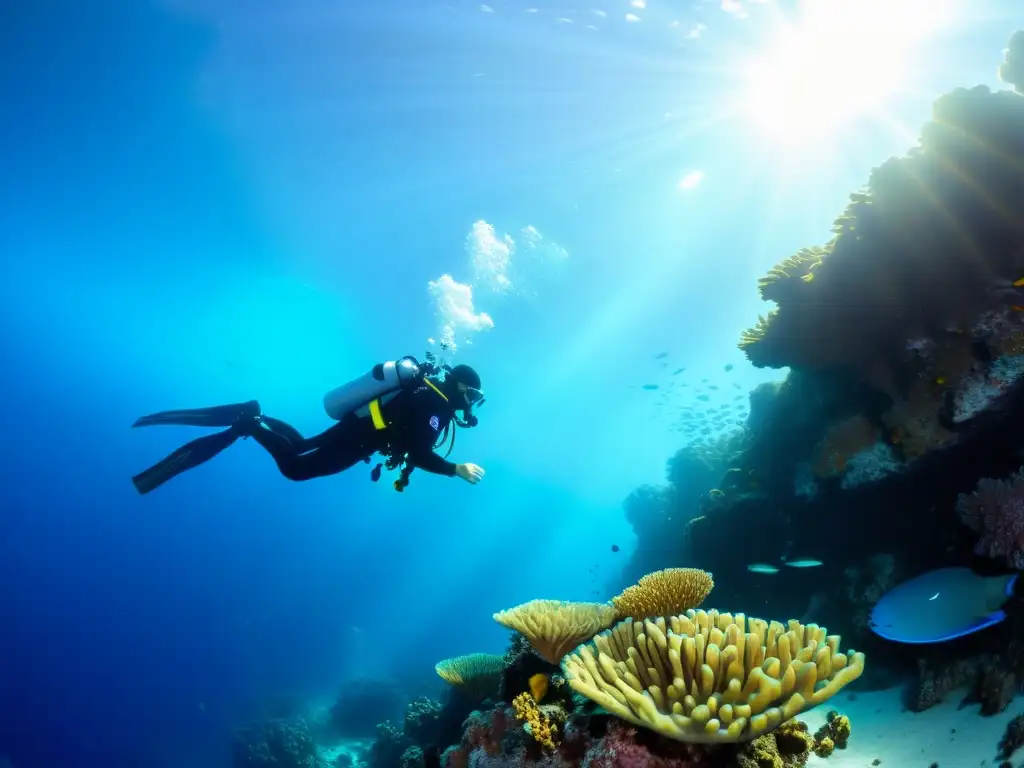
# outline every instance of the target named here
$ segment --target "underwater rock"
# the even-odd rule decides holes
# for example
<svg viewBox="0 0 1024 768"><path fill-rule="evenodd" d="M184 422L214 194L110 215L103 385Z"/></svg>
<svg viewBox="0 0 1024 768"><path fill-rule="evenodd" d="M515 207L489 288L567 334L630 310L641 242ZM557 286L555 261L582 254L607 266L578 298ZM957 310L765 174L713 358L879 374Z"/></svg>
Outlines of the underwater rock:
<svg viewBox="0 0 1024 768"><path fill-rule="evenodd" d="M406 749L400 757L399 768L425 768L425 759L423 750L417 746L411 746Z"/></svg>
<svg viewBox="0 0 1024 768"><path fill-rule="evenodd" d="M413 746L401 730L391 722L379 723L376 729L377 737L370 749L367 760L367 768L401 768L403 756L408 748Z"/></svg>
<svg viewBox="0 0 1024 768"><path fill-rule="evenodd" d="M434 737L438 729L438 724L444 709L443 704L423 696L415 699L407 705L403 725L403 734L415 744L425 746L437 743Z"/></svg>
<svg viewBox="0 0 1024 768"><path fill-rule="evenodd" d="M235 731L233 742L233 765L237 768L328 768L319 757L317 748L306 721L301 718L289 719L270 719Z"/></svg>
<svg viewBox="0 0 1024 768"><path fill-rule="evenodd" d="M842 585L836 589L835 601L849 618L850 627L859 633L863 633L868 629L872 608L883 596L903 579L903 571L894 555L889 553L876 553L871 555L859 566L852 566L844 570Z"/></svg>
<svg viewBox="0 0 1024 768"><path fill-rule="evenodd" d="M935 556L952 551L970 552L974 545L973 534L957 520L954 509L958 496L973 489L979 477L1006 477L1020 468L1020 434L1024 434L1024 386L1018 380L988 410L961 426L956 443L922 456L900 472L850 488L824 484L813 499L796 498L788 481L785 489L760 497L742 497L688 527L692 556L688 564L713 572L721 588L728 573L741 571L750 562L776 562L790 551L814 552L829 566L843 568L859 565L877 550L879 532L884 530L887 550L922 554L921 570L936 566Z"/></svg>
<svg viewBox="0 0 1024 768"><path fill-rule="evenodd" d="M998 714L1006 709L1021 687L1015 672L1005 670L995 663L982 664L977 677L975 696L981 705L981 714L987 716Z"/></svg>
<svg viewBox="0 0 1024 768"><path fill-rule="evenodd" d="M1007 726L1000 742L998 755L1000 760L1008 760L1020 746L1024 745L1024 715L1020 715L1011 720Z"/></svg>

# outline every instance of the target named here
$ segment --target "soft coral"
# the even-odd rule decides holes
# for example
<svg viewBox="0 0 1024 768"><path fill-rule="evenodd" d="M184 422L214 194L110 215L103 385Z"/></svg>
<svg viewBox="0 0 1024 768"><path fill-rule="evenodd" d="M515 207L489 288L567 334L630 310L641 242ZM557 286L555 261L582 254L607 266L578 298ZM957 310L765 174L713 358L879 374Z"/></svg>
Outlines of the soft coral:
<svg viewBox="0 0 1024 768"><path fill-rule="evenodd" d="M656 745L662 747L654 752L646 745L638 742L636 730L614 721L609 724L607 733L602 739L592 746L583 759L582 768L706 768L707 764L695 755L693 748L674 742ZM666 752L659 755L655 752Z"/></svg>

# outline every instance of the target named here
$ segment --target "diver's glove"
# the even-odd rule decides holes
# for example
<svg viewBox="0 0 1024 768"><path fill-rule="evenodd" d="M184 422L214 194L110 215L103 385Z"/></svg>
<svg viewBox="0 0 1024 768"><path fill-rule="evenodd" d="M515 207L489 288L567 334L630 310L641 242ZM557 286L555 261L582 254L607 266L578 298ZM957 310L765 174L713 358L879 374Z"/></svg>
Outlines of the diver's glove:
<svg viewBox="0 0 1024 768"><path fill-rule="evenodd" d="M478 483L483 477L485 473L482 467L471 463L461 463L456 465L456 476L474 485Z"/></svg>

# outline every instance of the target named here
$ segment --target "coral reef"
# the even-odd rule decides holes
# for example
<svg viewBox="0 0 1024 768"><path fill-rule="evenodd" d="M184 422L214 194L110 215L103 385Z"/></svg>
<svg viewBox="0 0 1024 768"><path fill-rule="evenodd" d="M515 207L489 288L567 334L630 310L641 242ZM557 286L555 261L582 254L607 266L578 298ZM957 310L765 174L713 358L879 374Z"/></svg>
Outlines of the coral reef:
<svg viewBox="0 0 1024 768"><path fill-rule="evenodd" d="M535 742L547 749L554 750L560 738L558 734L558 720L564 721L564 712L557 707L541 709L532 693L524 692L513 699L513 708L517 719L525 723L525 728Z"/></svg>
<svg viewBox="0 0 1024 768"><path fill-rule="evenodd" d="M701 605L714 587L713 575L705 571L693 568L668 568L648 574L613 598L612 602L618 619L629 618L641 620L654 616L668 616L683 612Z"/></svg>
<svg viewBox="0 0 1024 768"><path fill-rule="evenodd" d="M805 626L792 619L787 629L782 624L716 612L690 611L685 615L638 622L626 619L561 661L570 686L618 717L683 742L710 743L749 741L796 716L806 708L819 704L859 677L864 667L863 653L840 654L839 638L814 625Z"/></svg>
<svg viewBox="0 0 1024 768"><path fill-rule="evenodd" d="M843 474L852 458L862 451L872 448L880 437L879 429L864 416L858 414L831 426L815 450L815 455L812 463L815 474L821 478Z"/></svg>
<svg viewBox="0 0 1024 768"><path fill-rule="evenodd" d="M493 695L497 692L504 667L504 656L485 653L473 653L442 660L435 665L435 670L440 677L450 684L457 687L471 697L483 699Z"/></svg>
<svg viewBox="0 0 1024 768"><path fill-rule="evenodd" d="M833 748L846 749L852 730L849 718L832 709L827 715L825 724L814 734L814 751L820 757L827 757ZM821 754L823 752L828 754Z"/></svg>
<svg viewBox="0 0 1024 768"><path fill-rule="evenodd" d="M615 609L606 603L569 602L554 600L534 600L497 613L492 616L499 624L519 632L526 638L541 657L556 665L565 653L597 632L611 625L616 619Z"/></svg>
<svg viewBox="0 0 1024 768"><path fill-rule="evenodd" d="M326 764L320 759L316 745L305 720L301 718L291 719L271 719L235 731L233 743L233 765L237 768L327 768Z"/></svg>
<svg viewBox="0 0 1024 768"><path fill-rule="evenodd" d="M550 682L549 690L561 695L563 682L558 665L541 658L535 651L527 638L518 632L512 632L509 648L504 657L504 669L499 690L499 698L503 701L511 701L514 696L529 688L531 680L538 674L546 676Z"/></svg>
<svg viewBox="0 0 1024 768"><path fill-rule="evenodd" d="M403 734L415 744L424 745L433 744L432 735L437 731L439 722L444 712L444 708L442 704L429 698L422 696L416 698L407 705L403 725Z"/></svg>
<svg viewBox="0 0 1024 768"><path fill-rule="evenodd" d="M407 750L413 746L403 732L391 722L384 722L377 725L377 737L370 749L368 756L368 768L403 768L403 758Z"/></svg>
<svg viewBox="0 0 1024 768"><path fill-rule="evenodd" d="M979 481L975 491L970 494L962 494L957 501L957 512L962 522L980 535L974 549L977 554L1002 559L1013 568L1024 569L1024 471L1020 471L1003 480L984 478Z"/></svg>
<svg viewBox="0 0 1024 768"><path fill-rule="evenodd" d="M922 130L919 146L905 157L890 159L872 171L866 190L853 194L845 211L835 222L832 239L815 252L813 271L784 281L786 288L771 291L779 307L743 337L742 345L754 365L811 369L846 369L899 399L896 365L907 341L954 327L968 332L974 319L983 312L1011 302L996 289L1021 277L1024 230L1016 220L1002 215L990 201L1019 199L1024 171L1005 159L1024 157L1024 137L1009 127L1024 124L1024 102L1016 94L980 87L947 93L935 102L932 120ZM921 194L921 179L928 179L929 195ZM786 261L775 272L794 273Z"/></svg>
<svg viewBox="0 0 1024 768"><path fill-rule="evenodd" d="M784 723L773 732L760 736L742 748L736 757L735 764L737 768L798 768L805 765L810 754L817 746L814 738L809 735L807 727L802 721L791 721ZM829 755L818 755L825 758Z"/></svg>
<svg viewBox="0 0 1024 768"><path fill-rule="evenodd" d="M688 443L668 461L665 485L637 488L623 504L638 543L621 581L634 583L606 604L536 599L493 616L513 632L508 653L461 656L437 663L436 673L451 685L443 703L420 697L407 706L402 727L383 721L369 756L370 768L503 768L793 768L843 749L850 737L850 720L834 711L813 735L798 717L862 675L864 654L839 650L839 637L814 624L772 622L698 609L714 587L717 604L768 605L772 613L828 622L868 648L884 682L918 664L908 707L919 712L964 687L986 715L1004 711L1024 681L1024 609L1008 607L1005 623L945 647L892 648L869 632L870 609L903 576L955 564L993 571L1024 565L1024 248L1024 31L1010 40L999 76L1016 90L958 89L939 98L915 148L876 167L836 220L830 238L780 261L759 283L761 297L777 305L744 334L739 345L758 367L789 368L783 381L761 385L750 394L750 414L743 428ZM321 761L298 720L265 724L237 742L236 765L318 766ZM1017 718L1003 741L1004 760L1024 741L1024 719ZM336 703L340 723L365 731L366 722L341 713L360 699ZM751 563L774 563L779 573L750 577ZM787 567L802 557L819 561L815 572Z"/></svg>
<svg viewBox="0 0 1024 768"><path fill-rule="evenodd" d="M875 482L936 451L947 449L961 441L968 425L1001 405L1024 370L1024 281L1024 223L1013 211L1024 187L1024 99L1020 99L1022 33L1015 34L1007 50L1000 76L1019 92L959 88L938 98L916 146L903 157L891 158L871 171L865 188L852 194L828 241L784 259L759 282L761 297L778 305L742 336L740 346L756 366L791 369L775 400L798 377L803 393L798 407L773 407L780 418L767 430L755 425L754 398L739 466L786 479L764 484L769 496L792 494L798 466L807 461L819 479L841 478L841 489ZM802 474L795 486L804 498L816 498L821 486Z"/></svg>
<svg viewBox="0 0 1024 768"><path fill-rule="evenodd" d="M811 753L823 744L808 733L807 725L799 721L788 721L775 730L747 743L709 746L681 743L649 730L637 728L607 716L570 715L565 727L565 736L555 747L541 747L523 729L515 727L509 710L497 709L489 713L475 713L468 721L462 741L446 750L440 764L449 768L475 766L482 768L795 768L805 765Z"/></svg>
<svg viewBox="0 0 1024 768"><path fill-rule="evenodd" d="M610 721L604 735L587 749L581 765L585 768L703 768L711 766L696 749L663 739L642 739L635 729L617 721Z"/></svg>
<svg viewBox="0 0 1024 768"><path fill-rule="evenodd" d="M425 755L423 750L417 746L409 746L402 754L399 761L400 768L425 768Z"/></svg>
<svg viewBox="0 0 1024 768"><path fill-rule="evenodd" d="M965 701L979 703L981 715L990 716L1004 711L1021 688L1021 681L1024 674L1024 659L1019 648L1004 648L1000 653L988 652L971 653L961 657L955 654L939 659L917 659L917 675L907 692L907 707L913 711L923 711L945 700L953 691L966 690Z"/></svg>

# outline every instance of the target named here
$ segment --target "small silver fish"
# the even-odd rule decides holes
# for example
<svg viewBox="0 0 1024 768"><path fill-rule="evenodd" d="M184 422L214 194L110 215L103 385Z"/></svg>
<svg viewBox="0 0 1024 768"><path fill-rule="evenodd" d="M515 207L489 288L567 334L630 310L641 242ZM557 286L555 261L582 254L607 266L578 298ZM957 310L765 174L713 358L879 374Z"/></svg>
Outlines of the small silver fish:
<svg viewBox="0 0 1024 768"><path fill-rule="evenodd" d="M785 562L785 565L795 568L810 568L822 566L824 562L813 559L798 559L796 560L792 560Z"/></svg>
<svg viewBox="0 0 1024 768"><path fill-rule="evenodd" d="M747 571L754 573L769 574L777 574L780 570L773 565L761 563L747 565Z"/></svg>

